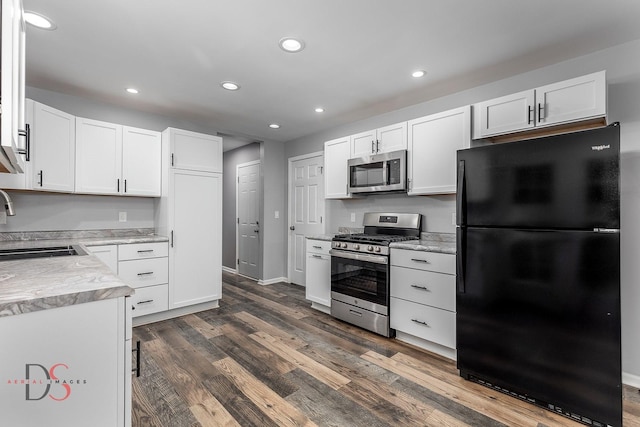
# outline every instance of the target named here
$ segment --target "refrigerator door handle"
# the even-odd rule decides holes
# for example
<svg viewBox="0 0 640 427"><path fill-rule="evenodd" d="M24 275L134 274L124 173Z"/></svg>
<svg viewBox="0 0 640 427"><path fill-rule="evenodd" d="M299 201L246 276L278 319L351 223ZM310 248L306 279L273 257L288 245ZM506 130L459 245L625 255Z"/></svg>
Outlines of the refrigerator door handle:
<svg viewBox="0 0 640 427"><path fill-rule="evenodd" d="M466 216L464 210L466 207L464 201L466 196L465 191L465 161L463 160L458 161L457 180L457 186L456 209L456 220L458 225L463 225L466 219Z"/></svg>
<svg viewBox="0 0 640 427"><path fill-rule="evenodd" d="M464 268L466 259L465 252L466 228L458 227L456 234L456 275L457 293L464 293L466 292Z"/></svg>

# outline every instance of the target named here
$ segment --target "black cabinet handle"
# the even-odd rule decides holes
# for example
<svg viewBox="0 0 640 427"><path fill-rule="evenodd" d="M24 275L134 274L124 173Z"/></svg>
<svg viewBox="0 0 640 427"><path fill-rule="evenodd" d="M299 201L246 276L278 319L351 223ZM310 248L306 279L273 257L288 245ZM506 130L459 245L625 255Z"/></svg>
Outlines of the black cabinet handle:
<svg viewBox="0 0 640 427"><path fill-rule="evenodd" d="M27 123L24 130L18 130L18 134L19 136L23 136L26 138L25 143L25 149L22 149L18 150L19 155L20 154L25 154L25 159L26 161L30 161L30 125Z"/></svg>
<svg viewBox="0 0 640 427"><path fill-rule="evenodd" d="M431 291L425 286L423 286L412 284L411 287L417 289L429 292Z"/></svg>
<svg viewBox="0 0 640 427"><path fill-rule="evenodd" d="M529 106L528 109L528 124L531 124L533 120L532 114L534 113L534 110L532 106Z"/></svg>
<svg viewBox="0 0 640 427"><path fill-rule="evenodd" d="M119 194L120 190L120 180L118 177L117 182L117 191Z"/></svg>
<svg viewBox="0 0 640 427"><path fill-rule="evenodd" d="M150 300L146 300L138 302L137 305L148 304L146 303L151 303L155 300L153 299L148 299Z"/></svg>
<svg viewBox="0 0 640 427"><path fill-rule="evenodd" d="M144 276L153 275L154 273L152 270L151 272L147 272L137 273L137 276Z"/></svg>
<svg viewBox="0 0 640 427"><path fill-rule="evenodd" d="M425 326L430 327L430 325L426 322L415 319L411 319L412 322Z"/></svg>
<svg viewBox="0 0 640 427"><path fill-rule="evenodd" d="M132 368L132 373L134 372L136 373L136 377L140 377L141 369L141 343L139 339L136 343L136 348L132 349L132 353L136 353L136 366L133 370Z"/></svg>
<svg viewBox="0 0 640 427"><path fill-rule="evenodd" d="M39 186L42 187L43 185L43 170L40 170L38 174L39 176Z"/></svg>
<svg viewBox="0 0 640 427"><path fill-rule="evenodd" d="M124 179L124 192L127 193L127 181L128 180Z"/></svg>
<svg viewBox="0 0 640 427"><path fill-rule="evenodd" d="M543 119L544 119L543 115L544 109L545 104L543 103L538 103L538 122L539 122Z"/></svg>

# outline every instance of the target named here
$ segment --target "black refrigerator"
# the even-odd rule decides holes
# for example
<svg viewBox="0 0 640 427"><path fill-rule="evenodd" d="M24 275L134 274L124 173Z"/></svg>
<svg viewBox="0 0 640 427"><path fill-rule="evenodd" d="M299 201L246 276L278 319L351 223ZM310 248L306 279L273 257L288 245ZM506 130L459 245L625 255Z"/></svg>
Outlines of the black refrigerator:
<svg viewBox="0 0 640 427"><path fill-rule="evenodd" d="M457 365L462 377L530 402L588 425L601 426L622 426L620 283L619 125L614 124L603 128L529 140L477 147L458 151L457 209Z"/></svg>

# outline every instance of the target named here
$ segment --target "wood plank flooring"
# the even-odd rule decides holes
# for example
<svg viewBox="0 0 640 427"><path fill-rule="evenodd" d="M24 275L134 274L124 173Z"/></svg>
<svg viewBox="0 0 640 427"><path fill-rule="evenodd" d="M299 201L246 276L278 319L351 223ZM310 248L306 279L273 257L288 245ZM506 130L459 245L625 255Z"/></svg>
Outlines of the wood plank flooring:
<svg viewBox="0 0 640 427"><path fill-rule="evenodd" d="M263 287L252 281L224 273L223 298L218 309L135 328L133 339L142 341L141 376L133 379L133 426L181 427L186 426L450 426L581 426L573 421L460 378L454 362L397 341L384 338L336 320L312 309L304 297L304 288L284 283ZM640 426L640 395L637 389L624 387L624 426Z"/></svg>

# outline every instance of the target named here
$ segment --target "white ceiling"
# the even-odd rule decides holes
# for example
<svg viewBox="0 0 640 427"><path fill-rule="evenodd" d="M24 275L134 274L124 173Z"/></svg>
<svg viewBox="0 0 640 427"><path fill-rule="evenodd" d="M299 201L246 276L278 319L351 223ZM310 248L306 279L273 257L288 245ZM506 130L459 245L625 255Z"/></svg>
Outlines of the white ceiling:
<svg viewBox="0 0 640 427"><path fill-rule="evenodd" d="M54 31L27 28L27 85L205 124L235 138L235 144L257 140L287 141L353 121L414 104L632 40L640 39L640 0L228 0L23 0L25 8L51 17L59 27ZM285 53L277 44L284 35L302 38L307 46L300 54ZM227 79L242 85L236 93L223 90L218 84ZM410 75L414 69L426 69L428 76L417 80ZM141 90L137 96L128 95L123 89L133 86ZM277 121L282 128L273 131L267 125ZM327 109L321 115L313 111L317 105Z"/></svg>

